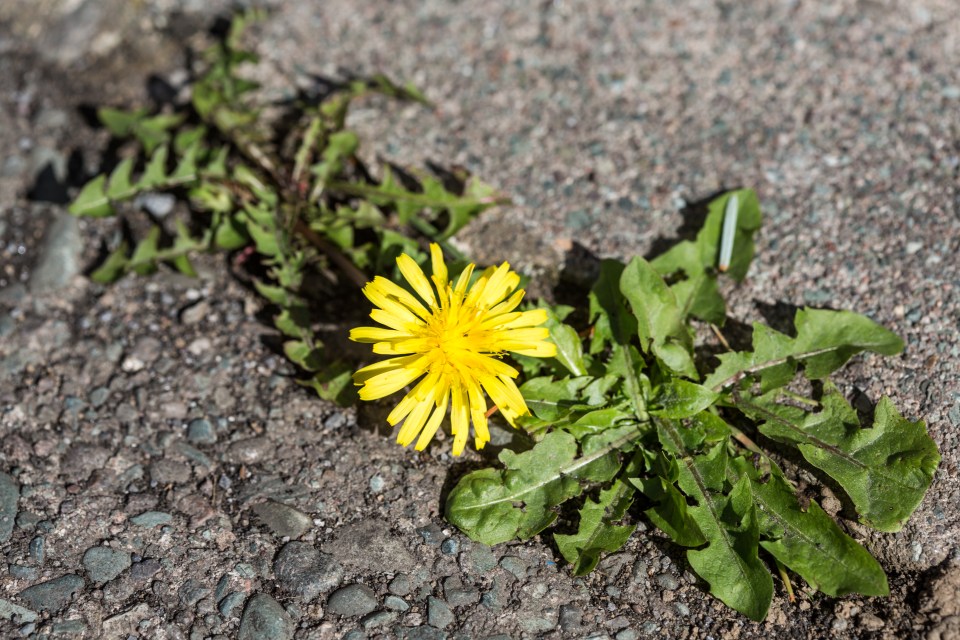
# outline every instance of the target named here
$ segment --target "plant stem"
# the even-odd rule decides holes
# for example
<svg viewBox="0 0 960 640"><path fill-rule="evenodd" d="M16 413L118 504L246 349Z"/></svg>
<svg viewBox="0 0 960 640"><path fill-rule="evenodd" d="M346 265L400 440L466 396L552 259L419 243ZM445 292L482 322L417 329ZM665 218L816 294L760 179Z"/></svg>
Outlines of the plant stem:
<svg viewBox="0 0 960 640"><path fill-rule="evenodd" d="M361 271L338 249L332 244L311 229L303 220L298 218L294 226L295 230L318 249L327 255L344 273L353 283L362 288L366 285L369 280L367 276Z"/></svg>

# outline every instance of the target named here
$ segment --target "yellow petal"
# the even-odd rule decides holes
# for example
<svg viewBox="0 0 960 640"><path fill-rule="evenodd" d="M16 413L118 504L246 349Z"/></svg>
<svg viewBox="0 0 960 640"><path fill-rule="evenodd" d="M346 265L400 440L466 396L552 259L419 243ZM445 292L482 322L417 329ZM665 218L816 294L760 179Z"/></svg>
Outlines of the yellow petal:
<svg viewBox="0 0 960 640"><path fill-rule="evenodd" d="M429 281L417 263L406 254L401 254L396 261L399 268L403 276L411 285L420 297L431 307L437 306L437 302L432 288Z"/></svg>
<svg viewBox="0 0 960 640"><path fill-rule="evenodd" d="M443 254L439 245L435 243L431 243L430 248L432 264L432 271L433 277L445 286L448 279L448 271L443 258Z"/></svg>
<svg viewBox="0 0 960 640"><path fill-rule="evenodd" d="M416 451L423 451L434 436L446 414L448 403L449 394L444 392L439 403L427 423L422 430L415 446Z"/></svg>
<svg viewBox="0 0 960 640"><path fill-rule="evenodd" d="M349 339L356 342L369 343L400 340L411 338L411 333L378 327L359 327L351 330L349 335Z"/></svg>
<svg viewBox="0 0 960 640"><path fill-rule="evenodd" d="M463 386L458 384L452 388L451 430L454 437L452 449L452 453L455 457L461 455L466 443L469 433L469 403L466 391Z"/></svg>

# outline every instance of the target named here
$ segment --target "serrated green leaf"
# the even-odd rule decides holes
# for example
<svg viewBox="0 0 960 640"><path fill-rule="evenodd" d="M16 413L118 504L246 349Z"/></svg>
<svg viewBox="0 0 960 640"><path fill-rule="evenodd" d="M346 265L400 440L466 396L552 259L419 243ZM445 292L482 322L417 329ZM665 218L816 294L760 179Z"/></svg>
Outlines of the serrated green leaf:
<svg viewBox="0 0 960 640"><path fill-rule="evenodd" d="M742 477L749 478L754 501L756 505L762 539L760 545L780 562L804 578L814 588L833 597L854 593L877 596L890 594L884 570L868 551L841 530L839 526L825 513L815 501L810 501L805 508L801 506L794 491L777 467L773 465L771 476L762 479L756 468L746 458L732 459L729 468L735 483Z"/></svg>
<svg viewBox="0 0 960 640"><path fill-rule="evenodd" d="M539 306L547 311L547 321L544 325L549 331L551 340L557 347L556 361L573 376L584 376L588 375L587 361L585 360L582 341L576 330L569 325L563 323L561 318L557 315L556 310L542 302ZM568 313L573 308L568 308Z"/></svg>
<svg viewBox="0 0 960 640"><path fill-rule="evenodd" d="M636 256L625 268L620 280L620 291L628 302L637 321L637 330L642 349L646 352L651 351L672 371L691 378L697 378L697 372L692 358L693 340L674 294L653 267L641 257Z"/></svg>
<svg viewBox="0 0 960 640"><path fill-rule="evenodd" d="M580 474L598 459L619 449L636 436L632 434L626 439L612 443L591 454L577 458L577 445L573 436L561 430L548 434L529 451L519 454L507 449L501 452L500 459L505 468L500 470L490 468L470 473L461 480L449 495L446 506L446 518L474 540L491 545L517 538L527 539L541 531L555 520L557 515L553 508L581 492Z"/></svg>
<svg viewBox="0 0 960 640"><path fill-rule="evenodd" d="M655 386L649 403L649 412L654 415L675 419L687 418L699 413L714 403L720 395L706 387L681 379L672 378L659 385Z"/></svg>
<svg viewBox="0 0 960 640"><path fill-rule="evenodd" d="M69 212L75 216L88 217L108 217L114 215L114 210L110 203L105 191L107 175L101 174L89 181L81 190L77 197L69 207Z"/></svg>
<svg viewBox="0 0 960 640"><path fill-rule="evenodd" d="M678 461L678 487L696 502L696 506L688 506L688 512L707 540L707 547L688 550L687 558L695 572L709 584L711 593L728 605L754 620L763 621L772 599L773 585L771 576L758 557L759 527L748 480L744 478L726 494L727 461L726 443L718 443L704 455L687 456ZM670 420L656 419L662 440L672 440L675 446L682 447L681 439L674 424Z"/></svg>
<svg viewBox="0 0 960 640"><path fill-rule="evenodd" d="M216 247L222 249L230 251L238 249L247 245L249 241L249 237L244 226L237 220L235 216L227 215L216 228L214 232L214 242Z"/></svg>
<svg viewBox="0 0 960 640"><path fill-rule="evenodd" d="M197 179L197 162L201 147L201 143L198 141L185 150L172 174L168 177L168 182L172 184L183 184L193 182Z"/></svg>
<svg viewBox="0 0 960 640"><path fill-rule="evenodd" d="M156 270L156 259L158 251L158 244L161 234L161 229L157 226L153 226L144 238L137 244L129 261L129 268L141 275L146 275Z"/></svg>
<svg viewBox="0 0 960 640"><path fill-rule="evenodd" d="M797 311L794 323L797 330L797 338L792 338L760 324L754 324L753 351L727 353L719 356L720 364L704 381L703 385L718 390L732 387L749 377L759 377L763 392L781 386L792 380L798 363L803 362L806 376L811 379L825 378L857 353L868 351L885 355L894 355L902 350L904 344L898 336L866 317L849 311L802 309Z"/></svg>
<svg viewBox="0 0 960 640"><path fill-rule="evenodd" d="M134 158L124 158L117 166L111 174L106 193L107 197L111 200L118 200L126 198L134 191L131 179L134 162Z"/></svg>
<svg viewBox="0 0 960 640"><path fill-rule="evenodd" d="M520 391L532 413L543 421L554 422L562 419L575 411L590 411L605 403L604 393L609 389L613 381L584 376L554 380L550 375L529 380L520 386Z"/></svg>
<svg viewBox="0 0 960 640"><path fill-rule="evenodd" d="M320 398L336 403L340 406L346 407L355 404L357 400L357 392L352 378L353 368L351 364L340 361L335 361L331 363L326 363L322 369L306 380L297 380L298 384L308 387L314 390Z"/></svg>
<svg viewBox="0 0 960 640"><path fill-rule="evenodd" d="M633 500L634 489L624 482L617 480L611 487L600 492L597 502L589 498L579 511L580 519L577 533L572 535L553 535L559 551L572 566L573 575L585 575L594 569L599 560L601 553L616 551L624 545L637 526L611 524L622 519Z"/></svg>
<svg viewBox="0 0 960 640"><path fill-rule="evenodd" d="M138 188L146 191L167 182L166 166L168 155L168 146L160 146L152 155L138 183Z"/></svg>
<svg viewBox="0 0 960 640"><path fill-rule="evenodd" d="M109 284L114 282L124 275L128 259L129 247L127 241L122 241L116 249L112 252L109 255L99 267L90 274L90 279L100 284Z"/></svg>
<svg viewBox="0 0 960 640"><path fill-rule="evenodd" d="M919 504L928 489L940 460L936 445L927 433L923 421L911 422L902 417L888 398L884 397L877 405L872 428L861 429L856 412L832 383L826 381L819 411L811 413L797 407L777 403L776 392L752 401L742 398L737 401L737 407L760 422L760 432L774 440L796 446L807 461L827 474L841 485L866 523L882 531L897 532Z"/></svg>
<svg viewBox="0 0 960 640"><path fill-rule="evenodd" d="M653 502L653 506L644 512L651 522L665 533L677 544L687 547L699 547L707 542L695 520L690 516L686 499L675 485L679 475L678 461L662 453L658 455L649 454L651 470L655 475L647 478L632 478L628 480Z"/></svg>
<svg viewBox="0 0 960 640"><path fill-rule="evenodd" d="M130 135L135 125L143 119L147 113L147 109L141 108L131 111L126 111L104 107L97 110L97 116L100 121L110 132L114 137L123 138Z"/></svg>
<svg viewBox="0 0 960 640"><path fill-rule="evenodd" d="M607 259L601 262L599 275L589 295L590 322L594 325L593 333L589 350L591 354L598 354L611 344L628 345L637 331L637 321L627 307L626 300L620 290L620 280L625 267L620 261Z"/></svg>

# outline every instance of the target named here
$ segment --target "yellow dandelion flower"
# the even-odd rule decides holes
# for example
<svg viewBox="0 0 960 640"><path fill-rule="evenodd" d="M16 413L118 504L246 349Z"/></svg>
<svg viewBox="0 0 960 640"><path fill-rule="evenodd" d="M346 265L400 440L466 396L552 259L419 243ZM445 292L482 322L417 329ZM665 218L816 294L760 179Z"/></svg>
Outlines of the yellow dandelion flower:
<svg viewBox="0 0 960 640"><path fill-rule="evenodd" d="M515 311L525 292L517 289L521 278L506 263L486 269L472 286L468 287L475 265L469 264L455 283L448 281L448 273L439 245L430 245L433 275L429 280L413 259L404 253L396 260L401 272L417 295L379 275L362 290L375 307L369 317L385 327L360 327L350 331L352 341L372 343L374 353L393 357L360 369L353 375L361 400L381 399L418 381L386 418L393 427L403 421L397 440L404 447L416 440L416 450L423 450L435 434L450 408L454 456L462 453L473 422L476 449L481 449L489 440L485 391L510 424L529 411L514 381L519 372L500 358L507 352L538 357L554 357L557 347L549 341L549 330L542 326L547 320L546 310Z"/></svg>

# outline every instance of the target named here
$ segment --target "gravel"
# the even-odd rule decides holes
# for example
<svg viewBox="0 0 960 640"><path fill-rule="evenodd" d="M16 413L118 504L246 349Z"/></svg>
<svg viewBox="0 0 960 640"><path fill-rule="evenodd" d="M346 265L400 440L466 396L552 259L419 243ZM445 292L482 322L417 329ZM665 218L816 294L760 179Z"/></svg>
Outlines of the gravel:
<svg viewBox="0 0 960 640"><path fill-rule="evenodd" d="M351 584L337 590L330 595L327 602L327 610L334 614L347 617L355 617L367 614L374 610L378 605L376 594L370 587L360 584Z"/></svg>
<svg viewBox="0 0 960 640"><path fill-rule="evenodd" d="M428 617L429 625L442 629L455 623L455 616L448 604L441 599L430 596L427 601Z"/></svg>
<svg viewBox="0 0 960 640"><path fill-rule="evenodd" d="M343 570L339 562L331 555L317 551L311 543L297 542L289 542L280 549L274 562L274 572L281 587L290 592L301 597L305 602L309 602L337 586L343 578Z"/></svg>
<svg viewBox="0 0 960 640"><path fill-rule="evenodd" d="M244 609L237 636L238 640L287 640L294 637L294 623L290 616L277 601L268 595L260 593L251 597Z"/></svg>
<svg viewBox="0 0 960 640"><path fill-rule="evenodd" d="M57 578L32 586L20 592L19 597L31 608L41 611L56 612L67 606L75 594L83 588L84 582L82 578L74 574L67 574Z"/></svg>
<svg viewBox="0 0 960 640"><path fill-rule="evenodd" d="M311 518L306 514L293 507L272 501L267 501L253 506L252 510L263 523L279 537L299 538L309 530L313 525Z"/></svg>
<svg viewBox="0 0 960 640"><path fill-rule="evenodd" d="M19 487L16 482L10 475L0 472L0 544L7 542L11 537L17 516L17 507L19 499Z"/></svg>

